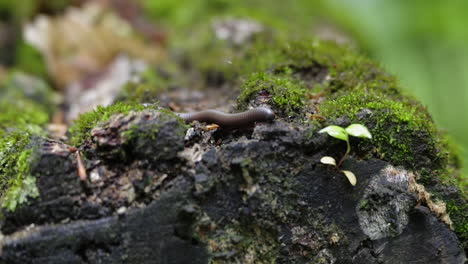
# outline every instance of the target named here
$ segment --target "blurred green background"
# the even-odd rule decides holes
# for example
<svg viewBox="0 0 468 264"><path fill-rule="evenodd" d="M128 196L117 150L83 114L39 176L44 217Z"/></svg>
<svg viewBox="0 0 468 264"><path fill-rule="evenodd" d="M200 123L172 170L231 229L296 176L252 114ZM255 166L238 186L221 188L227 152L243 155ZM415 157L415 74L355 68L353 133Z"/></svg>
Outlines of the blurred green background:
<svg viewBox="0 0 468 264"><path fill-rule="evenodd" d="M468 15L468 0L415 0L411 1L403 0L382 1L368 0L294 0L290 1L270 0L140 0L144 12L159 26L163 27L169 34L169 47L185 44L190 41L197 26L210 23L212 18L221 16L252 17L270 27L289 34L300 35L311 35L317 32L317 28L331 28L353 40L362 52L377 60L392 73L398 76L406 90L421 100L429 109L440 128L448 133L461 148L468 148L468 107L468 75L464 73L468 67ZM0 0L0 21L16 25L17 30L21 30L21 25L38 13L46 10L49 14L59 12L71 4L81 4L86 0ZM1 58L20 69L41 74L45 73L37 59L30 58L38 55L20 40L15 51L16 62L11 60L11 50L0 52ZM468 162L468 152L462 150L463 159ZM108 0L108 2L117 2L125 0ZM11 35L20 38L21 33ZM465 176L468 171L465 167Z"/></svg>

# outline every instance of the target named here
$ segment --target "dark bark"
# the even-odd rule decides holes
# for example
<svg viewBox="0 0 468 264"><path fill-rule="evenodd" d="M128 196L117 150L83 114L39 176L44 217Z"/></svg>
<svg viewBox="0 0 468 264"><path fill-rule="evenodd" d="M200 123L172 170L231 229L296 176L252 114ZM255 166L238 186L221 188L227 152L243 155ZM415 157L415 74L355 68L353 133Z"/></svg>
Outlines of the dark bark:
<svg viewBox="0 0 468 264"><path fill-rule="evenodd" d="M208 131L198 124L184 133L186 128L173 117L157 112L145 112L117 116L93 131L94 139L86 143L88 181L81 182L76 172L76 160L63 143L40 141L40 158L33 170L41 196L27 205L5 214L2 231L6 236L3 241L1 261L5 263L207 263L211 260L217 263L249 263L266 263L274 261L278 263L465 263L465 254L456 235L415 191L415 174L378 159L360 160L352 156L345 161L341 169L353 171L358 178L357 185L353 187L339 171L318 163L321 157L330 153L341 153L344 149L341 143L322 134L310 134L313 128L289 124L279 120L265 124L257 124L253 130L231 131L224 130Z"/></svg>

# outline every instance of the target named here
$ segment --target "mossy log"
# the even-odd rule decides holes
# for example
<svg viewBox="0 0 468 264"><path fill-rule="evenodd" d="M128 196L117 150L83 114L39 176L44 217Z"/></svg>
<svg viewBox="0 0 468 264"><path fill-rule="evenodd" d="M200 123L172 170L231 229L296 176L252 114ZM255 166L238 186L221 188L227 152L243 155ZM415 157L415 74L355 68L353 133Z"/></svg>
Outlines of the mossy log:
<svg viewBox="0 0 468 264"><path fill-rule="evenodd" d="M196 122L188 126L175 115L153 106L119 104L84 115L71 130L73 141L86 159L87 180L82 182L78 176L76 155L66 144L37 137L33 138L35 159L30 164L30 175L35 177L39 196L11 211L3 209L1 254L0 261L8 263L464 263L466 259L466 200L460 191L446 180L456 173L456 165L424 108L412 99L401 94L395 80L370 61L337 46L305 41L263 49L272 60L255 66L256 72L247 75L239 93L237 110L268 104L277 114L275 121L244 128L211 130ZM364 123L374 136L372 140L356 139L351 141L352 150L339 169L354 172L357 178L357 185L353 187L338 169L319 163L323 156L341 157L346 149L345 143L318 132L320 128L331 124L346 126L352 123Z"/></svg>

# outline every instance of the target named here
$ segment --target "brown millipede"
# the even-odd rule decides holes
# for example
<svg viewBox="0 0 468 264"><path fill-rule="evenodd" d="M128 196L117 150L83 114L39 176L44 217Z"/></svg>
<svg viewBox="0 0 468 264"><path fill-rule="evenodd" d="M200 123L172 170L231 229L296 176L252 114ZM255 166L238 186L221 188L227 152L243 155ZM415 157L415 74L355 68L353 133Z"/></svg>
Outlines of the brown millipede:
<svg viewBox="0 0 468 264"><path fill-rule="evenodd" d="M265 107L259 107L243 112L230 114L215 110L206 110L197 112L189 113L175 113L186 122L196 121L216 124L222 127L233 128L240 128L247 127L254 124L256 122L264 122L269 121L274 119L275 115L273 111L269 108Z"/></svg>

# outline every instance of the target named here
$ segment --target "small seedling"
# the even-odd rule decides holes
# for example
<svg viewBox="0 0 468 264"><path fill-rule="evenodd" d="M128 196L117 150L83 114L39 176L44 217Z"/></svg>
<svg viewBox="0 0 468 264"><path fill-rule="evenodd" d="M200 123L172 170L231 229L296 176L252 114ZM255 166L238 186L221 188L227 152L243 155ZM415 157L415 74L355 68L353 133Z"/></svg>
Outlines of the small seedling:
<svg viewBox="0 0 468 264"><path fill-rule="evenodd" d="M342 140L347 142L347 150L343 156L337 164L333 157L325 156L321 158L320 162L324 164L336 166L334 167L339 168L345 158L349 153L351 149L349 140L349 136L351 136L371 139L372 136L366 127L360 124L352 124L345 128L338 126L334 125L328 126L318 132L321 133L326 133L331 136ZM353 186L355 185L357 181L355 175L350 171L341 170L345 175Z"/></svg>

